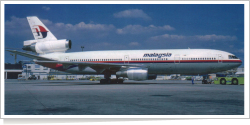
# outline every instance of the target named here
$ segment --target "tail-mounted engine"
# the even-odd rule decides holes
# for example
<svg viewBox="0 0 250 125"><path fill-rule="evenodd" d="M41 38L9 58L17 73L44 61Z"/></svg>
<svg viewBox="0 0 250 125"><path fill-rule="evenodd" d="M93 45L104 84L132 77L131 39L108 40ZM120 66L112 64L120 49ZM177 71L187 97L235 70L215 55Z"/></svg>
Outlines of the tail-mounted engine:
<svg viewBox="0 0 250 125"><path fill-rule="evenodd" d="M40 54L44 53L59 52L64 52L70 49L72 44L71 40L69 40L63 39L63 40L47 41L41 41L37 42L37 40L32 40L24 41L24 45L22 49L28 51L30 51L35 52Z"/></svg>
<svg viewBox="0 0 250 125"><path fill-rule="evenodd" d="M142 80L147 80L156 79L157 75L152 74L148 74L148 69L134 68L129 69L124 71L120 71L116 72L116 75L119 77L126 77L131 80L139 80L137 81Z"/></svg>

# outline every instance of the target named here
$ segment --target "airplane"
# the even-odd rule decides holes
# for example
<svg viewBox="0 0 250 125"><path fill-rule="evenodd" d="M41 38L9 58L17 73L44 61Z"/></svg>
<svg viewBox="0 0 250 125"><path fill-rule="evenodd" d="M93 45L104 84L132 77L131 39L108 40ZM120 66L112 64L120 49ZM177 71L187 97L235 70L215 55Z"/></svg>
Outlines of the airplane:
<svg viewBox="0 0 250 125"><path fill-rule="evenodd" d="M119 79L120 77L127 78L131 80L149 80L156 79L157 75L162 74L182 74L191 75L215 73L239 67L243 62L233 54L224 51L211 49L167 49L145 50L121 50L99 51L72 52L66 53L67 50L71 49L72 44L71 40L64 39L58 40L42 22L35 16L27 17L31 30L35 39L25 41L22 50L34 52L39 55L30 54L30 53L13 50L7 50L7 51L34 59L34 62L40 65L61 71L68 72L74 74L104 74L104 79L100 80L100 83L123 83L123 79ZM116 79L110 79L111 75L116 75Z"/></svg>

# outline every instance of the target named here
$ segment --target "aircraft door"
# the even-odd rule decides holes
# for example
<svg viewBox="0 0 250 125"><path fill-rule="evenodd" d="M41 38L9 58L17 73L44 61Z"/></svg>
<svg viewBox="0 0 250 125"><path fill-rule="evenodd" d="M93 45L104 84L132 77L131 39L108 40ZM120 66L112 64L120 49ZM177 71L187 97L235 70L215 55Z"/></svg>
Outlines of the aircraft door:
<svg viewBox="0 0 250 125"><path fill-rule="evenodd" d="M64 60L65 61L69 61L69 57L67 55Z"/></svg>
<svg viewBox="0 0 250 125"><path fill-rule="evenodd" d="M222 59L223 59L221 54L218 54L218 63L222 63Z"/></svg>
<svg viewBox="0 0 250 125"><path fill-rule="evenodd" d="M129 64L129 55L125 55L124 58L124 64Z"/></svg>
<svg viewBox="0 0 250 125"><path fill-rule="evenodd" d="M180 62L180 55L176 55L175 54L174 59L175 64L179 64Z"/></svg>

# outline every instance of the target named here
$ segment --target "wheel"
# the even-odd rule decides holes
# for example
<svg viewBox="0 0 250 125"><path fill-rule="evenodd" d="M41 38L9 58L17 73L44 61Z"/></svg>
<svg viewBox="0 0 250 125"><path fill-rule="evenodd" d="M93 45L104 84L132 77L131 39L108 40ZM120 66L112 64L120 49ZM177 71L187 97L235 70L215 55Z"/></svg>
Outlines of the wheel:
<svg viewBox="0 0 250 125"><path fill-rule="evenodd" d="M202 80L202 84L205 84L204 80Z"/></svg>
<svg viewBox="0 0 250 125"><path fill-rule="evenodd" d="M231 83L234 85L238 85L238 79L234 78L233 78Z"/></svg>
<svg viewBox="0 0 250 125"><path fill-rule="evenodd" d="M123 79L118 79L118 83L122 84L123 83Z"/></svg>
<svg viewBox="0 0 250 125"><path fill-rule="evenodd" d="M110 82L111 80L111 84L117 84L118 81L115 79L111 79Z"/></svg>
<svg viewBox="0 0 250 125"><path fill-rule="evenodd" d="M226 80L223 78L221 79L220 80L220 84L225 85L226 84Z"/></svg>
<svg viewBox="0 0 250 125"><path fill-rule="evenodd" d="M207 84L207 80L202 80L202 84Z"/></svg>
<svg viewBox="0 0 250 125"><path fill-rule="evenodd" d="M108 80L106 79L101 79L100 82L100 84L103 84L108 83Z"/></svg>

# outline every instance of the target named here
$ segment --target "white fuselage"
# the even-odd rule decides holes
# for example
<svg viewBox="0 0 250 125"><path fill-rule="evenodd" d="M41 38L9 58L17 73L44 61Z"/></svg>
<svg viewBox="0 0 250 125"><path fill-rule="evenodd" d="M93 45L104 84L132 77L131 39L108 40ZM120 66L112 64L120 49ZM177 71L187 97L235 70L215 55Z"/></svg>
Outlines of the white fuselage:
<svg viewBox="0 0 250 125"><path fill-rule="evenodd" d="M107 63L132 64L141 64L147 66L149 74L201 74L214 73L231 69L237 67L241 65L241 60L236 57L232 54L224 51L208 49L162 49L160 50L126 50L104 51L89 51L83 52L61 53L54 53L41 55L41 56L52 59L60 61L83 62ZM79 70L79 67L76 65L66 70L62 70L62 71L74 73L85 74L100 74L95 70L89 67L84 70ZM55 67L53 66L49 68L52 68L60 70L60 66ZM230 58L234 56L236 58ZM114 72L111 74L115 74Z"/></svg>

